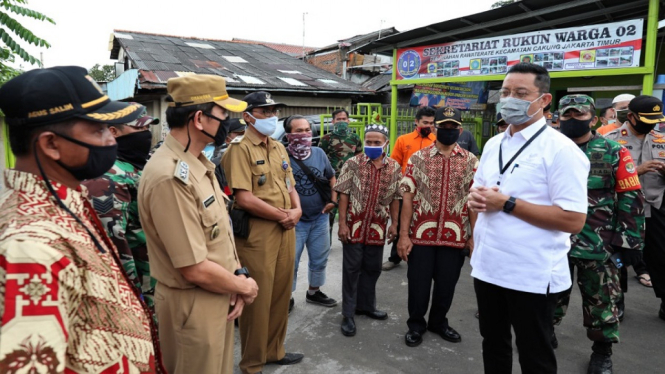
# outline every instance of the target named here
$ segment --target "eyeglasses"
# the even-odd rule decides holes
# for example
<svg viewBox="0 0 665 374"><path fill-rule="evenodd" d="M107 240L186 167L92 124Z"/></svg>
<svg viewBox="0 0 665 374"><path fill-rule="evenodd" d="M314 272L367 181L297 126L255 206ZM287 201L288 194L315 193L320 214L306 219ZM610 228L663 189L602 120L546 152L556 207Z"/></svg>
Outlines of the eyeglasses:
<svg viewBox="0 0 665 374"><path fill-rule="evenodd" d="M270 110L272 109L264 109L256 108L251 111L253 111L255 110L267 117L274 116L278 116L280 112L280 110L278 109Z"/></svg>
<svg viewBox="0 0 665 374"><path fill-rule="evenodd" d="M559 102L559 107L562 107L567 105L571 103L587 105L591 105L595 107L595 103L594 101L591 97L584 95L581 95L577 96L564 96Z"/></svg>
<svg viewBox="0 0 665 374"><path fill-rule="evenodd" d="M524 89L512 90L506 89L502 89L498 92L500 92L500 97L502 98L506 98L511 96L519 99L523 99L525 98L534 92L535 91L531 91Z"/></svg>

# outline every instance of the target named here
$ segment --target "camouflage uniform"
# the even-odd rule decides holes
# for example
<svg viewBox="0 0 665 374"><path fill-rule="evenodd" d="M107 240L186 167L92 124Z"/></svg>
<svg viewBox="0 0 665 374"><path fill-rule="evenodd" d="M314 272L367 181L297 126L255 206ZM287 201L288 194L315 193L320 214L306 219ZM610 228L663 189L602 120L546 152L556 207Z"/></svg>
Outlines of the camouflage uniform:
<svg viewBox="0 0 665 374"><path fill-rule="evenodd" d="M334 131L322 137L319 147L322 148L328 157L332 166L335 171L335 175L340 175L342 167L347 160L359 153L363 151L363 145L359 136L355 133L347 129L345 135L343 135Z"/></svg>
<svg viewBox="0 0 665 374"><path fill-rule="evenodd" d="M348 125L342 126L336 125L333 131L323 136L318 146L323 149L329 160L335 172L335 176L339 176L342 168L346 161L363 151L363 144L359 136L355 133L348 129ZM338 211L335 207L329 214L329 221L330 241L332 245L332 235L333 225Z"/></svg>
<svg viewBox="0 0 665 374"><path fill-rule="evenodd" d="M589 340L619 343L619 324L616 300L621 293L618 270L609 260L612 253L625 249L641 250L643 246L644 226L644 197L641 191L635 165L629 151L616 142L606 139L594 132L591 139L583 149L591 163L590 173L588 179L588 198L589 204L586 223L583 229L579 234L571 236L572 247L569 253L569 261L572 277L573 267L577 266L578 283L582 295L584 323ZM566 313L572 287L560 297L555 314L554 324L559 324Z"/></svg>
<svg viewBox="0 0 665 374"><path fill-rule="evenodd" d="M98 178L83 182L87 188L94 207L100 218L109 236L118 249L121 262L132 284L140 290L148 306L154 311L154 303L153 298L156 281L150 274L145 236L139 220L137 197L138 185L141 171L131 164L117 159L114 165L106 174Z"/></svg>

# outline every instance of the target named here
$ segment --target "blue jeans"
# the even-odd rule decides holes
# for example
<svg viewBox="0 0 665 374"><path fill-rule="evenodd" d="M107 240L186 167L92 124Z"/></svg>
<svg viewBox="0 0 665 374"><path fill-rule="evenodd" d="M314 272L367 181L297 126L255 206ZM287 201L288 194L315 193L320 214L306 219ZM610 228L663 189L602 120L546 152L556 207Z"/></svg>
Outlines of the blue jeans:
<svg viewBox="0 0 665 374"><path fill-rule="evenodd" d="M325 282L325 271L330 251L329 214L322 214L313 221L299 221L295 228L296 232L296 247L294 273L292 291L296 290L297 276L300 259L305 246L307 247L309 262L308 266L309 268L308 276L309 286L314 287L321 287Z"/></svg>

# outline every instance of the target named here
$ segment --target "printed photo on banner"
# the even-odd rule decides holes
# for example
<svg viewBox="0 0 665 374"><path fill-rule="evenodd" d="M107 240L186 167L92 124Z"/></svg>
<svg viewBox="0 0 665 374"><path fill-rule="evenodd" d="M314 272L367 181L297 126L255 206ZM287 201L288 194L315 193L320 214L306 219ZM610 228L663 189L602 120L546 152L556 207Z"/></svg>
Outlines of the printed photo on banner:
<svg viewBox="0 0 665 374"><path fill-rule="evenodd" d="M488 95L487 82L467 82L465 83L429 84L415 85L413 89L410 105L416 107L430 106L435 108L447 106L451 106L461 110L482 110L486 109Z"/></svg>
<svg viewBox="0 0 665 374"><path fill-rule="evenodd" d="M401 49L397 50L397 79L409 79L504 74L510 66L520 62L534 63L549 70L556 71L639 67L644 19L632 20L602 24L532 32L426 46Z"/></svg>

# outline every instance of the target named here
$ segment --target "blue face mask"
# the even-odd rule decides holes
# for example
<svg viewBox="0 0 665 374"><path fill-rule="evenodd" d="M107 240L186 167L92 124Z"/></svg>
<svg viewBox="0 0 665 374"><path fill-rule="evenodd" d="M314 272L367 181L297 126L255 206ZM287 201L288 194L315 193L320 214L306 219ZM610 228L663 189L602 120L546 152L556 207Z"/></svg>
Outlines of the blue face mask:
<svg viewBox="0 0 665 374"><path fill-rule="evenodd" d="M385 144L381 146L364 146L364 153L372 160L374 160L382 156Z"/></svg>
<svg viewBox="0 0 665 374"><path fill-rule="evenodd" d="M256 121L252 124L255 129L260 133L266 136L271 136L275 131L277 126L278 120L277 116L275 116L263 119L258 119L253 116L248 112L246 113Z"/></svg>

